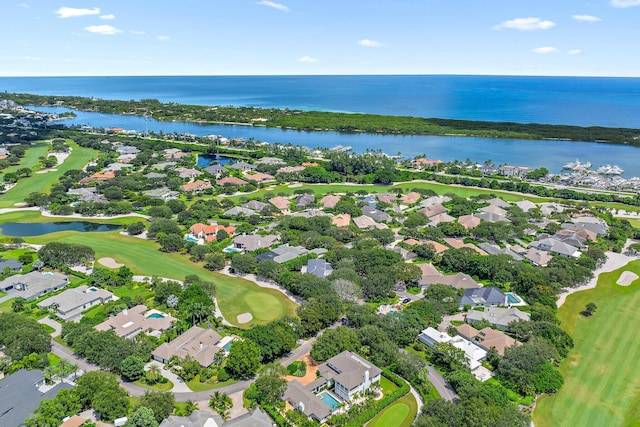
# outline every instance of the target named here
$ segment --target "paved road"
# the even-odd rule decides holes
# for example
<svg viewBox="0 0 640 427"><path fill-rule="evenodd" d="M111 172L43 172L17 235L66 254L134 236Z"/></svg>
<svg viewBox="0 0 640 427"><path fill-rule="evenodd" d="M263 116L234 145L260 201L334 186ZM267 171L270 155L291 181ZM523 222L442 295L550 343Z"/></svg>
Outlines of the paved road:
<svg viewBox="0 0 640 427"><path fill-rule="evenodd" d="M453 389L446 381L442 375L434 368L428 365L427 364L427 368L429 372L428 379L434 386L442 398L449 401L458 402L459 398Z"/></svg>

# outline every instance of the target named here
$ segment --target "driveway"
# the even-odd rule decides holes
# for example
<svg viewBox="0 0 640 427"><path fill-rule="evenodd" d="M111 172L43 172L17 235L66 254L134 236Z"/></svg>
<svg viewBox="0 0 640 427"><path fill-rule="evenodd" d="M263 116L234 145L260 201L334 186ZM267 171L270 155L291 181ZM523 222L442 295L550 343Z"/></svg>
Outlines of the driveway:
<svg viewBox="0 0 640 427"><path fill-rule="evenodd" d="M450 385L446 381L442 375L434 368L432 366L426 365L429 372L428 377L429 380L434 386L440 395L443 399L457 403L459 400L458 396Z"/></svg>
<svg viewBox="0 0 640 427"><path fill-rule="evenodd" d="M51 337L55 338L61 335L62 326L59 322L48 317L45 317L45 318L38 320L38 323L46 325L51 327L54 328L54 332L51 333Z"/></svg>
<svg viewBox="0 0 640 427"><path fill-rule="evenodd" d="M191 391L181 378L172 372L164 368L164 364L154 360L153 360L145 365L145 370L148 370L151 365L157 365L160 369L161 375L171 381L174 385L170 392L177 393L190 393Z"/></svg>

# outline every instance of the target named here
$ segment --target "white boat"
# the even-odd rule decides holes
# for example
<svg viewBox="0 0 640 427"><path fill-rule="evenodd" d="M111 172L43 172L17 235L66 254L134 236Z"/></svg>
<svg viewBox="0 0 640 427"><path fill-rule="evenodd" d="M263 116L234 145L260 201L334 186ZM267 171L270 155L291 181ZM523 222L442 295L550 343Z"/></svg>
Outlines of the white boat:
<svg viewBox="0 0 640 427"><path fill-rule="evenodd" d="M564 165L563 168L564 169L577 171L588 170L592 166L591 162L581 163L577 158L575 162L570 162Z"/></svg>
<svg viewBox="0 0 640 427"><path fill-rule="evenodd" d="M616 165L606 165L598 168L596 171L598 174L607 175L619 175L623 174L624 170L618 166Z"/></svg>

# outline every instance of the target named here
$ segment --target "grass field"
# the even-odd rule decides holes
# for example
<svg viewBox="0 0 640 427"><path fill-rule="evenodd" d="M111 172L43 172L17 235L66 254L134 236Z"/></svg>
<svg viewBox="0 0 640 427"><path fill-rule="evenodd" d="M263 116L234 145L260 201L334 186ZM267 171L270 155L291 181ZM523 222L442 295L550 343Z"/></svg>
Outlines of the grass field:
<svg viewBox="0 0 640 427"><path fill-rule="evenodd" d="M416 416L418 408L417 403L413 394L409 393L386 408L369 422L366 426L370 427L410 427Z"/></svg>
<svg viewBox="0 0 640 427"><path fill-rule="evenodd" d="M72 148L72 152L62 165L56 167L57 170L42 174L33 173L31 177L21 179L16 186L0 196L0 208L6 208L14 206L15 203L23 202L26 196L33 192L47 192L67 170L80 169L96 157L96 151L89 149L80 147L71 140L67 140L67 144ZM39 163L38 157L46 155L49 145L43 142L28 150L19 167L27 167L31 168Z"/></svg>
<svg viewBox="0 0 640 427"><path fill-rule="evenodd" d="M247 312L253 314L253 320L245 324L237 324L241 327L247 327L255 323L265 323L295 312L295 304L279 291L260 287L254 283L243 279L228 276L206 270L201 265L190 262L186 256L160 252L155 242L122 235L116 232L83 233L67 231L40 236L24 238L27 243L45 244L54 241L83 244L90 246L96 251L96 259L103 257L113 257L117 262L126 264L135 274L166 277L182 281L188 274L196 274L205 280L210 280L218 286L216 296L223 315L230 322L236 324L237 315Z"/></svg>
<svg viewBox="0 0 640 427"><path fill-rule="evenodd" d="M640 322L640 280L636 280L631 286L623 287L615 284L622 272L628 270L640 275L640 260L636 260L621 269L600 275L596 289L575 293L569 297L558 313L563 328L573 336L575 347L568 359L561 364L560 369L565 378L565 383L558 394L539 398L534 415L535 427L578 426L640 426L640 418L640 340L635 329ZM584 317L580 313L590 301L599 307L593 317Z"/></svg>
<svg viewBox="0 0 640 427"><path fill-rule="evenodd" d="M495 190L472 187L453 186L442 184L427 182L408 182L392 186L372 185L326 184L308 184L295 187L291 187L287 185L276 186L271 190L263 189L249 194L232 196L228 197L233 200L237 200L241 197L260 198L266 193L272 193L276 194L283 193L290 195L297 190L305 190L312 189L316 194L323 195L329 193L343 193L363 191L374 193L381 193L390 192L397 188L402 188L407 192L414 188L429 189L441 195L449 193L464 197L482 194L494 194L502 198L506 201L518 201L524 199L537 203L545 202L552 199Z"/></svg>
<svg viewBox="0 0 640 427"><path fill-rule="evenodd" d="M19 164L7 167L6 169L2 170L2 176L6 173L16 172L18 169L25 168L33 169L37 166L41 164L39 158L45 156L49 152L50 144L46 142L39 142L28 148L24 156L20 160Z"/></svg>

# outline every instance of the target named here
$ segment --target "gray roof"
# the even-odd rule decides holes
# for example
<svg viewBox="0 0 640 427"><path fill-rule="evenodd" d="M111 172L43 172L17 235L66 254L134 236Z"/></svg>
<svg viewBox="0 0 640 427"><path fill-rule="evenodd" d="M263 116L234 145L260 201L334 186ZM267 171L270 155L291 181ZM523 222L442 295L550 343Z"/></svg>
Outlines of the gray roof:
<svg viewBox="0 0 640 427"><path fill-rule="evenodd" d="M333 270L332 266L327 261L318 259L309 259L307 266L307 272L321 278L324 278L331 274Z"/></svg>
<svg viewBox="0 0 640 427"><path fill-rule="evenodd" d="M248 251L253 251L262 248L266 248L271 246L278 240L278 236L274 235L267 235L265 236L257 234L251 234L247 235L243 235L237 236L233 239L234 247Z"/></svg>
<svg viewBox="0 0 640 427"><path fill-rule="evenodd" d="M373 208L367 205L366 205L362 207L362 214L371 218L376 221L381 222L391 221L391 216L386 213Z"/></svg>
<svg viewBox="0 0 640 427"><path fill-rule="evenodd" d="M511 222L506 216L497 214L492 212L480 212L482 213L478 213L474 214L474 216L488 222L492 222L493 223L501 221L507 222Z"/></svg>
<svg viewBox="0 0 640 427"><path fill-rule="evenodd" d="M146 178L151 179L167 178L167 174L152 172L142 175Z"/></svg>
<svg viewBox="0 0 640 427"><path fill-rule="evenodd" d="M98 303L103 303L113 299L113 294L106 290L83 285L76 288L66 290L59 294L46 299L36 305L41 308L49 308L53 306L57 306L56 310L58 317L66 321L81 317L82 311Z"/></svg>
<svg viewBox="0 0 640 427"><path fill-rule="evenodd" d="M374 378L381 374L381 370L355 353L348 351L344 351L328 360L319 367L319 371L322 376L340 383L350 391L363 383L366 372L368 371L369 378Z"/></svg>
<svg viewBox="0 0 640 427"><path fill-rule="evenodd" d="M0 259L0 272L1 272L6 268L8 267L12 270L20 270L22 267L23 265L24 264L14 259L8 259L6 260Z"/></svg>
<svg viewBox="0 0 640 427"><path fill-rule="evenodd" d="M307 417L312 417L318 420L323 420L332 414L332 409L320 398L309 391L298 381L295 380L288 383L287 388L284 394L283 399L291 403L293 407L303 412Z"/></svg>
<svg viewBox="0 0 640 427"><path fill-rule="evenodd" d="M71 385L64 383L60 383L54 387L45 392L39 391L36 385L42 381L44 377L42 370L30 370L21 369L0 382L0 425L3 427L16 427L23 426L25 420L33 415L33 411L38 407L41 401L47 398L53 399L61 389L71 389Z"/></svg>
<svg viewBox="0 0 640 427"><path fill-rule="evenodd" d="M503 200L499 198L494 198L492 199L486 201L486 202L493 206L495 206L501 208L507 208L511 206L506 202Z"/></svg>
<svg viewBox="0 0 640 427"><path fill-rule="evenodd" d="M256 214L256 211L244 207L236 206L224 212L224 215L228 215L233 216L240 214L242 214L246 216L250 216Z"/></svg>
<svg viewBox="0 0 640 427"><path fill-rule="evenodd" d="M228 171L227 170L226 168L220 165L214 164L216 165L211 165L203 169L206 172L213 175L216 175L220 173L224 173Z"/></svg>
<svg viewBox="0 0 640 427"><path fill-rule="evenodd" d="M223 419L217 414L212 412L197 410L187 417L170 416L161 423L159 427L204 427L205 423L210 419L214 420L217 426L223 426Z"/></svg>
<svg viewBox="0 0 640 427"><path fill-rule="evenodd" d="M221 426L226 427L271 427L273 424L270 418L265 413L260 410L260 408L257 408L239 417L226 422Z"/></svg>
<svg viewBox="0 0 640 427"><path fill-rule="evenodd" d="M486 319L488 322L501 328L506 328L510 322L521 320L530 321L530 314L522 311L516 308L486 307L485 306L484 311L470 310L467 313L466 320L468 323L479 322Z"/></svg>
<svg viewBox="0 0 640 427"><path fill-rule="evenodd" d="M304 207L315 202L315 196L312 194L302 194L296 198L296 206L303 207Z"/></svg>
<svg viewBox="0 0 640 427"><path fill-rule="evenodd" d="M256 211L262 211L266 206L267 208L268 204L257 200L252 200L242 205L242 207L255 210Z"/></svg>
<svg viewBox="0 0 640 427"><path fill-rule="evenodd" d="M26 274L18 274L11 276L0 282L0 290L15 289L21 290L17 296L21 297L27 300L34 298L44 293L58 289L65 286L69 283L67 276L53 272L47 272L43 273L38 271L33 271Z"/></svg>
<svg viewBox="0 0 640 427"><path fill-rule="evenodd" d="M535 241L530 243L530 247L549 252L561 255L567 256L576 257L580 255L579 249L566 243L560 241L553 238L545 238L541 240Z"/></svg>
<svg viewBox="0 0 640 427"><path fill-rule="evenodd" d="M288 244L284 244L268 252L261 254L256 257L256 260L259 261L270 259L280 264L281 264L299 257L308 253L308 250L300 246L289 246Z"/></svg>
<svg viewBox="0 0 640 427"><path fill-rule="evenodd" d="M241 161L234 164L230 166L231 169L240 170L255 170L256 168L255 166L246 162Z"/></svg>
<svg viewBox="0 0 640 427"><path fill-rule="evenodd" d="M477 246L486 252L491 255L499 255L501 254L508 255L512 258L517 261L522 261L523 257L513 251L509 248L502 248L497 245L493 245L488 243L482 243Z"/></svg>
<svg viewBox="0 0 640 427"><path fill-rule="evenodd" d="M560 226L564 229L566 228L577 229L585 229L593 232L599 235L599 236L603 236L607 234L607 228L606 224L586 222L579 222L577 221L573 223L564 223Z"/></svg>
<svg viewBox="0 0 640 427"><path fill-rule="evenodd" d="M463 295L460 300L460 306L468 305L475 306L504 305L505 301L505 294L500 289L493 287L485 287L483 288L469 289L465 290Z"/></svg>

